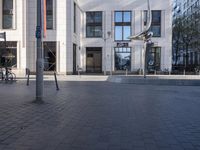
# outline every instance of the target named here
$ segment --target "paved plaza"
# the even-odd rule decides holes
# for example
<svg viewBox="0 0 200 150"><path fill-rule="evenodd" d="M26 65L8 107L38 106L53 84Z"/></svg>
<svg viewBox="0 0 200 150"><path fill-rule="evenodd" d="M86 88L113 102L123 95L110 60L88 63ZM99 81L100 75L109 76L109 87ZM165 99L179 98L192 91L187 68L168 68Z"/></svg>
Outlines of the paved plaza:
<svg viewBox="0 0 200 150"><path fill-rule="evenodd" d="M122 84L103 81L99 82L95 81L81 81L77 82L71 81L59 81L60 91L56 91L55 85L53 81L45 81L44 100L43 104L32 103L35 96L35 82L31 80L30 86L26 86L26 81L19 81L12 84L0 83L0 150L200 150L200 87L196 86L169 86L147 85Z"/></svg>

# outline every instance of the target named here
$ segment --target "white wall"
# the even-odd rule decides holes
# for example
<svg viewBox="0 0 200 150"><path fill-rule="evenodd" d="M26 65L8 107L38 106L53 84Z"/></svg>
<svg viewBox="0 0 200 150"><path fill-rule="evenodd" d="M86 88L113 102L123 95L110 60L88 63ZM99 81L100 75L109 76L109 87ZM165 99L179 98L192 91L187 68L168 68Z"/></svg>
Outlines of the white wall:
<svg viewBox="0 0 200 150"><path fill-rule="evenodd" d="M106 51L105 48L105 44L103 38L85 38L85 34L82 39L82 43L83 48L81 49L85 52L85 47L103 47L103 60L106 52L106 71L110 71L110 68L114 68L114 66L110 66L111 62L114 58L113 54L113 49L116 45L116 42L114 42L114 17L113 13L117 10L132 10L132 28L133 34L140 32L144 28L142 20L143 20L143 10L147 10L146 1L144 0L125 0L121 1L111 0L84 0L79 3L81 8L85 11L103 11L104 17L107 16L103 20L103 25L106 25L103 29L103 33L107 33L107 31L111 31L113 36L109 39L106 44ZM157 43L157 46L162 48L161 51L161 69L163 70L166 68L171 70L171 64L172 42L172 21L171 17L172 13L171 6L171 1L165 1L151 0L151 4L152 10L162 10L161 33L161 38L152 38L153 42ZM128 43L132 48L132 71L137 70L142 66L141 55L143 54L140 52L143 48L143 42L133 41ZM85 24L85 19L84 20L84 33L86 33ZM103 61L103 66L104 66L105 61ZM111 51L113 56L111 57ZM85 68L85 65L82 66ZM112 51L111 50L110 50L112 47ZM104 67L101 68L104 69Z"/></svg>
<svg viewBox="0 0 200 150"><path fill-rule="evenodd" d="M64 74L73 72L73 43L77 44L77 64L84 69L86 69L86 47L102 47L103 51L103 55L102 59L106 58L102 66L106 65L106 70L110 72L110 68L114 69L114 47L116 46L116 42L114 42L114 10L132 10L132 28L133 34L140 32L143 27L142 19L143 21L142 11L147 9L145 2L145 0L122 0L124 1L116 0L75 0L77 4L77 32L73 33L73 12L74 0L58 0L54 0L54 25L53 30L47 30L47 37L44 41L57 41L57 72ZM35 71L36 65L36 40L35 36L36 20L36 0L15 0L15 26L13 30L2 30L0 20L0 32L6 31L8 41L18 41L18 71L22 71L27 67L31 69L31 71ZM172 34L171 23L171 1L165 1L151 0L151 5L153 10L162 10L162 38L153 38L153 41L162 47L161 69L167 68L171 68L171 38ZM103 11L103 25L105 24L103 31L105 34L110 30L112 34L111 37L104 42L103 38L85 38L86 24L86 20L85 11ZM141 51L143 47L143 42L133 41L128 43L132 48L132 70L137 70L142 66L141 62ZM2 10L2 0L0 0L0 10ZM2 11L0 11L0 18L2 21ZM105 38L108 38L107 33Z"/></svg>

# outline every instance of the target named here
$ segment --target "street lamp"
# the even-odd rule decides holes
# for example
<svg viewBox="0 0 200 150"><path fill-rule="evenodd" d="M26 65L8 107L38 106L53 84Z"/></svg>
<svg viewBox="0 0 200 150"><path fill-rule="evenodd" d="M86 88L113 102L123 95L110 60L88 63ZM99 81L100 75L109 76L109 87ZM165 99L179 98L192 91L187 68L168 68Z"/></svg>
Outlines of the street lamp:
<svg viewBox="0 0 200 150"><path fill-rule="evenodd" d="M104 43L104 75L106 75L106 43L107 39L109 39L111 35L111 33L109 30L107 33L107 38L105 32L104 34L104 39L103 37Z"/></svg>
<svg viewBox="0 0 200 150"><path fill-rule="evenodd" d="M147 14L148 12L147 21L147 25L145 29L141 32L135 35L129 37L129 39L136 40L142 40L144 43L144 51L143 60L144 64L143 69L144 78L146 78L147 61L147 52L150 50L153 43L152 44L151 38L153 35L153 33L149 31L150 27L151 27L152 19L152 15L150 5L150 0L147 0L147 5L148 9Z"/></svg>
<svg viewBox="0 0 200 150"><path fill-rule="evenodd" d="M43 18L42 13L42 7L41 2L42 4L43 0L37 0L37 18L36 35L37 47L37 51L36 68L36 101L34 102L38 102L40 103L44 101L42 101L43 99L43 85L44 87L43 78L43 70L44 66L43 57L42 40L42 16Z"/></svg>

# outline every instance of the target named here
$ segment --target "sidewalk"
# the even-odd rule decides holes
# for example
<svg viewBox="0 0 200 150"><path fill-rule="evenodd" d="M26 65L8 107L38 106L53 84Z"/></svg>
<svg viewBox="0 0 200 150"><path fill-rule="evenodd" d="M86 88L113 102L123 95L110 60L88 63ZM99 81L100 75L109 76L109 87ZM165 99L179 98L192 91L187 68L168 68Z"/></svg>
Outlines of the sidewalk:
<svg viewBox="0 0 200 150"><path fill-rule="evenodd" d="M106 81L108 78L108 76L96 75L57 75L57 80L60 81ZM44 80L47 81L54 81L55 79L54 75L44 75ZM17 80L27 80L27 75L26 77L24 76L20 76L22 77L17 77ZM30 75L30 80L35 80L36 78L36 76L34 75Z"/></svg>
<svg viewBox="0 0 200 150"><path fill-rule="evenodd" d="M30 86L26 86L26 81L19 81L12 84L0 83L0 150L199 150L200 148L200 103L199 99L200 95L200 89L192 86L163 86L120 84L105 82L88 82L59 81L60 91L56 91L54 81L45 81L44 86L44 104L36 104L31 102L35 99L35 81L31 81Z"/></svg>

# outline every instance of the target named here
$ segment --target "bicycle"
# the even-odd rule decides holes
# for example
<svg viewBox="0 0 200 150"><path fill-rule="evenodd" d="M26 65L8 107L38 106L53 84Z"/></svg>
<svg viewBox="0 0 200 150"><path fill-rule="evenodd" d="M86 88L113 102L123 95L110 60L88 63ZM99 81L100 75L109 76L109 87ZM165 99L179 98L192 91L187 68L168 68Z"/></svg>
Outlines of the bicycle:
<svg viewBox="0 0 200 150"><path fill-rule="evenodd" d="M0 73L2 82L3 80L7 81L11 81L16 80L16 76L15 73L13 73L11 68L1 68L1 69Z"/></svg>

